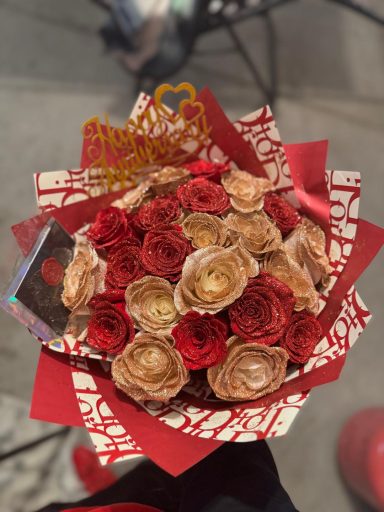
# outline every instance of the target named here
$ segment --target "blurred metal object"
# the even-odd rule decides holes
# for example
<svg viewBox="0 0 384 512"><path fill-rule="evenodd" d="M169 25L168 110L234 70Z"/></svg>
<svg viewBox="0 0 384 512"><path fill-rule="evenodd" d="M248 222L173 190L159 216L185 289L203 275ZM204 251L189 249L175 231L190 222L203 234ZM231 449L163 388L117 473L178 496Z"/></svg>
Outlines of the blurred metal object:
<svg viewBox="0 0 384 512"><path fill-rule="evenodd" d="M0 454L0 463L19 454L29 450L38 446L56 437L61 436L67 435L70 431L70 427L64 427L54 432L50 433L32 441L25 444L17 447L7 452Z"/></svg>
<svg viewBox="0 0 384 512"><path fill-rule="evenodd" d="M101 29L100 33L108 49L115 51L123 65L136 76L136 91L152 92L157 85L183 67L194 50L194 44L199 36L212 31L225 28L233 44L233 49L238 52L267 101L272 107L275 100L278 88L277 58L276 40L272 14L273 9L286 5L294 0L157 0L155 8L151 11L152 0L91 0L111 13L111 17L108 23ZM251 55L246 43L242 41L235 28L236 23L258 17L265 21L266 33L267 68L264 77ZM384 17L370 8L360 0L326 0L348 8L374 22L384 25ZM198 54L212 52L208 50Z"/></svg>
<svg viewBox="0 0 384 512"><path fill-rule="evenodd" d="M371 20L380 24L384 26L384 16L381 16L380 14L366 6L362 1L354 0L327 0L333 2L334 2L350 9L351 9L357 13L366 17Z"/></svg>

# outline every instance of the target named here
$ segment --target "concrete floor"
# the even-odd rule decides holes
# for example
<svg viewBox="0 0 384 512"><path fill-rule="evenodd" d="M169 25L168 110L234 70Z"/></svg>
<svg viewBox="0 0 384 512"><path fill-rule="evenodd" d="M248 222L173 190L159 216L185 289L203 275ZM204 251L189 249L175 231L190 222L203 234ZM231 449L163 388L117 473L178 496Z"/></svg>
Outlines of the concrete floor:
<svg viewBox="0 0 384 512"><path fill-rule="evenodd" d="M0 216L2 257L0 263L0 279L3 284L17 255L9 231L10 225L34 213L33 171L76 167L79 161L81 140L79 129L82 122L93 115L109 112L114 123L122 123L130 110L133 99L133 82L102 49L96 31L104 15L86 0L0 0L0 155L1 189ZM362 217L383 225L382 192L384 116L384 30L331 2L302 0L276 10L274 16L279 40L278 57L280 91L275 113L283 140L289 142L330 138L328 165L333 168L362 171L363 186ZM350 354L340 381L315 390L287 436L271 442L283 482L299 510L311 512L369 510L350 497L341 483L335 461L335 447L339 431L345 421L354 411L367 406L383 406L384 375L383 371L384 345L382 337L384 326L382 303L382 255L371 266L360 280L358 290L375 316L360 340ZM242 62L234 53L223 56L193 56L187 66L172 79L173 84L183 80L211 87L232 119L262 105L263 99ZM1 332L0 391L25 400L30 399L39 347L14 320L0 312ZM264 30L260 20L248 20L239 27L239 33L249 44L256 60L263 62ZM201 49L219 47L230 43L222 32L203 37L197 46ZM383 0L366 1L384 14Z"/></svg>

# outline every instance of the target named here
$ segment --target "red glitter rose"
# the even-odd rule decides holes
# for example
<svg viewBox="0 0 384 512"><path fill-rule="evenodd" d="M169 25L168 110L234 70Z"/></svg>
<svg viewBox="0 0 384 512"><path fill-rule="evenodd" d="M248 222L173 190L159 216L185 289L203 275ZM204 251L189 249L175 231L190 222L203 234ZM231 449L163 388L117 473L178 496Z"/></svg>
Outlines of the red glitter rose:
<svg viewBox="0 0 384 512"><path fill-rule="evenodd" d="M288 235L293 230L300 220L301 218L297 210L281 196L275 193L267 193L264 197L264 205L263 207L266 214L274 221L284 237Z"/></svg>
<svg viewBox="0 0 384 512"><path fill-rule="evenodd" d="M148 231L162 224L168 224L176 221L182 216L182 211L179 202L175 196L170 195L170 196L157 197L148 203L141 206L138 211L135 218L135 224L141 231Z"/></svg>
<svg viewBox="0 0 384 512"><path fill-rule="evenodd" d="M298 312L293 314L282 339L281 338L280 346L288 352L290 361L294 363L303 364L307 362L313 353L316 346L322 336L322 329L320 324L314 315L308 312Z"/></svg>
<svg viewBox="0 0 384 512"><path fill-rule="evenodd" d="M185 164L184 167L194 176L199 177L203 177L214 181L219 183L221 174L230 171L229 165L219 162L208 162L204 160L197 160L189 164Z"/></svg>
<svg viewBox="0 0 384 512"><path fill-rule="evenodd" d="M108 254L105 281L107 288L115 288L126 289L128 285L144 276L146 273L141 263L140 256L141 251L140 246L140 242L134 238L129 238L118 243L112 247Z"/></svg>
<svg viewBox="0 0 384 512"><path fill-rule="evenodd" d="M126 237L131 236L135 236L132 228L129 224L128 218L124 210L116 207L109 207L101 210L97 213L96 218L87 233L87 237L95 249L108 249L112 246Z"/></svg>
<svg viewBox="0 0 384 512"><path fill-rule="evenodd" d="M187 256L193 251L189 241L182 233L182 228L177 225L162 225L146 233L141 252L141 261L144 267L150 274L168 279L172 281L177 281L180 277L184 262Z"/></svg>
<svg viewBox="0 0 384 512"><path fill-rule="evenodd" d="M256 278L250 279L247 286L244 290L243 295L232 304L229 308L229 313L231 328L233 332L248 342L255 342L260 344L271 345L277 342L282 336L286 328L293 311L294 303L293 292L283 283L265 272L261 272Z"/></svg>
<svg viewBox="0 0 384 512"><path fill-rule="evenodd" d="M182 206L194 212L201 212L216 215L220 215L230 207L230 203L229 198L222 186L204 178L199 177L192 180L183 185L179 186L177 190L177 196Z"/></svg>
<svg viewBox="0 0 384 512"><path fill-rule="evenodd" d="M227 338L227 326L225 322L214 316L207 313L201 314L194 311L188 312L172 330L172 335L175 340L175 347L181 354L184 364L188 369L197 370L204 368L208 368L217 364L224 360L227 352L226 342Z"/></svg>
<svg viewBox="0 0 384 512"><path fill-rule="evenodd" d="M87 342L92 348L112 354L118 354L122 352L127 343L133 340L135 334L133 322L125 309L125 301L117 301L113 303L102 299L107 294L100 294L99 296L95 296L90 303L92 313L88 323Z"/></svg>
<svg viewBox="0 0 384 512"><path fill-rule="evenodd" d="M95 307L97 303L106 301L112 303L117 303L125 301L125 290L115 289L109 289L105 291L94 296L89 303L89 306L93 308Z"/></svg>

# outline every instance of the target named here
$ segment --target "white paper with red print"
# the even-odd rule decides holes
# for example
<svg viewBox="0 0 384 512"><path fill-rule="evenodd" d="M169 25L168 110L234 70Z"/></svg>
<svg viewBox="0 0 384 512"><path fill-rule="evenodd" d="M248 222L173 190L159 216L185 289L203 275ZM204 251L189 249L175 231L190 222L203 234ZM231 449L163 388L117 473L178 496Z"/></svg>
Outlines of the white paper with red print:
<svg viewBox="0 0 384 512"><path fill-rule="evenodd" d="M72 376L74 388L83 420L93 442L101 464L105 465L107 464L135 459L144 455L142 450L114 415L102 396L98 391L97 386L89 370L87 360L81 356L80 358L71 356L70 361L72 369Z"/></svg>

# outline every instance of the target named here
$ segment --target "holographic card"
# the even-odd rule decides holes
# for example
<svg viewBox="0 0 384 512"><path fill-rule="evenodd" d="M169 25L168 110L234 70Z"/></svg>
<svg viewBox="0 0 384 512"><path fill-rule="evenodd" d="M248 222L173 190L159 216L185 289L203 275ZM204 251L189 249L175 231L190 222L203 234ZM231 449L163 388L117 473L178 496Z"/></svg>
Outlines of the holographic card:
<svg viewBox="0 0 384 512"><path fill-rule="evenodd" d="M71 236L54 220L50 219L43 229L32 250L20 266L10 286L1 301L1 306L7 311L17 318L35 334L45 340L51 339L62 335L66 326L70 311L62 303L61 296L63 289L63 281L65 270L72 259L74 242Z"/></svg>

